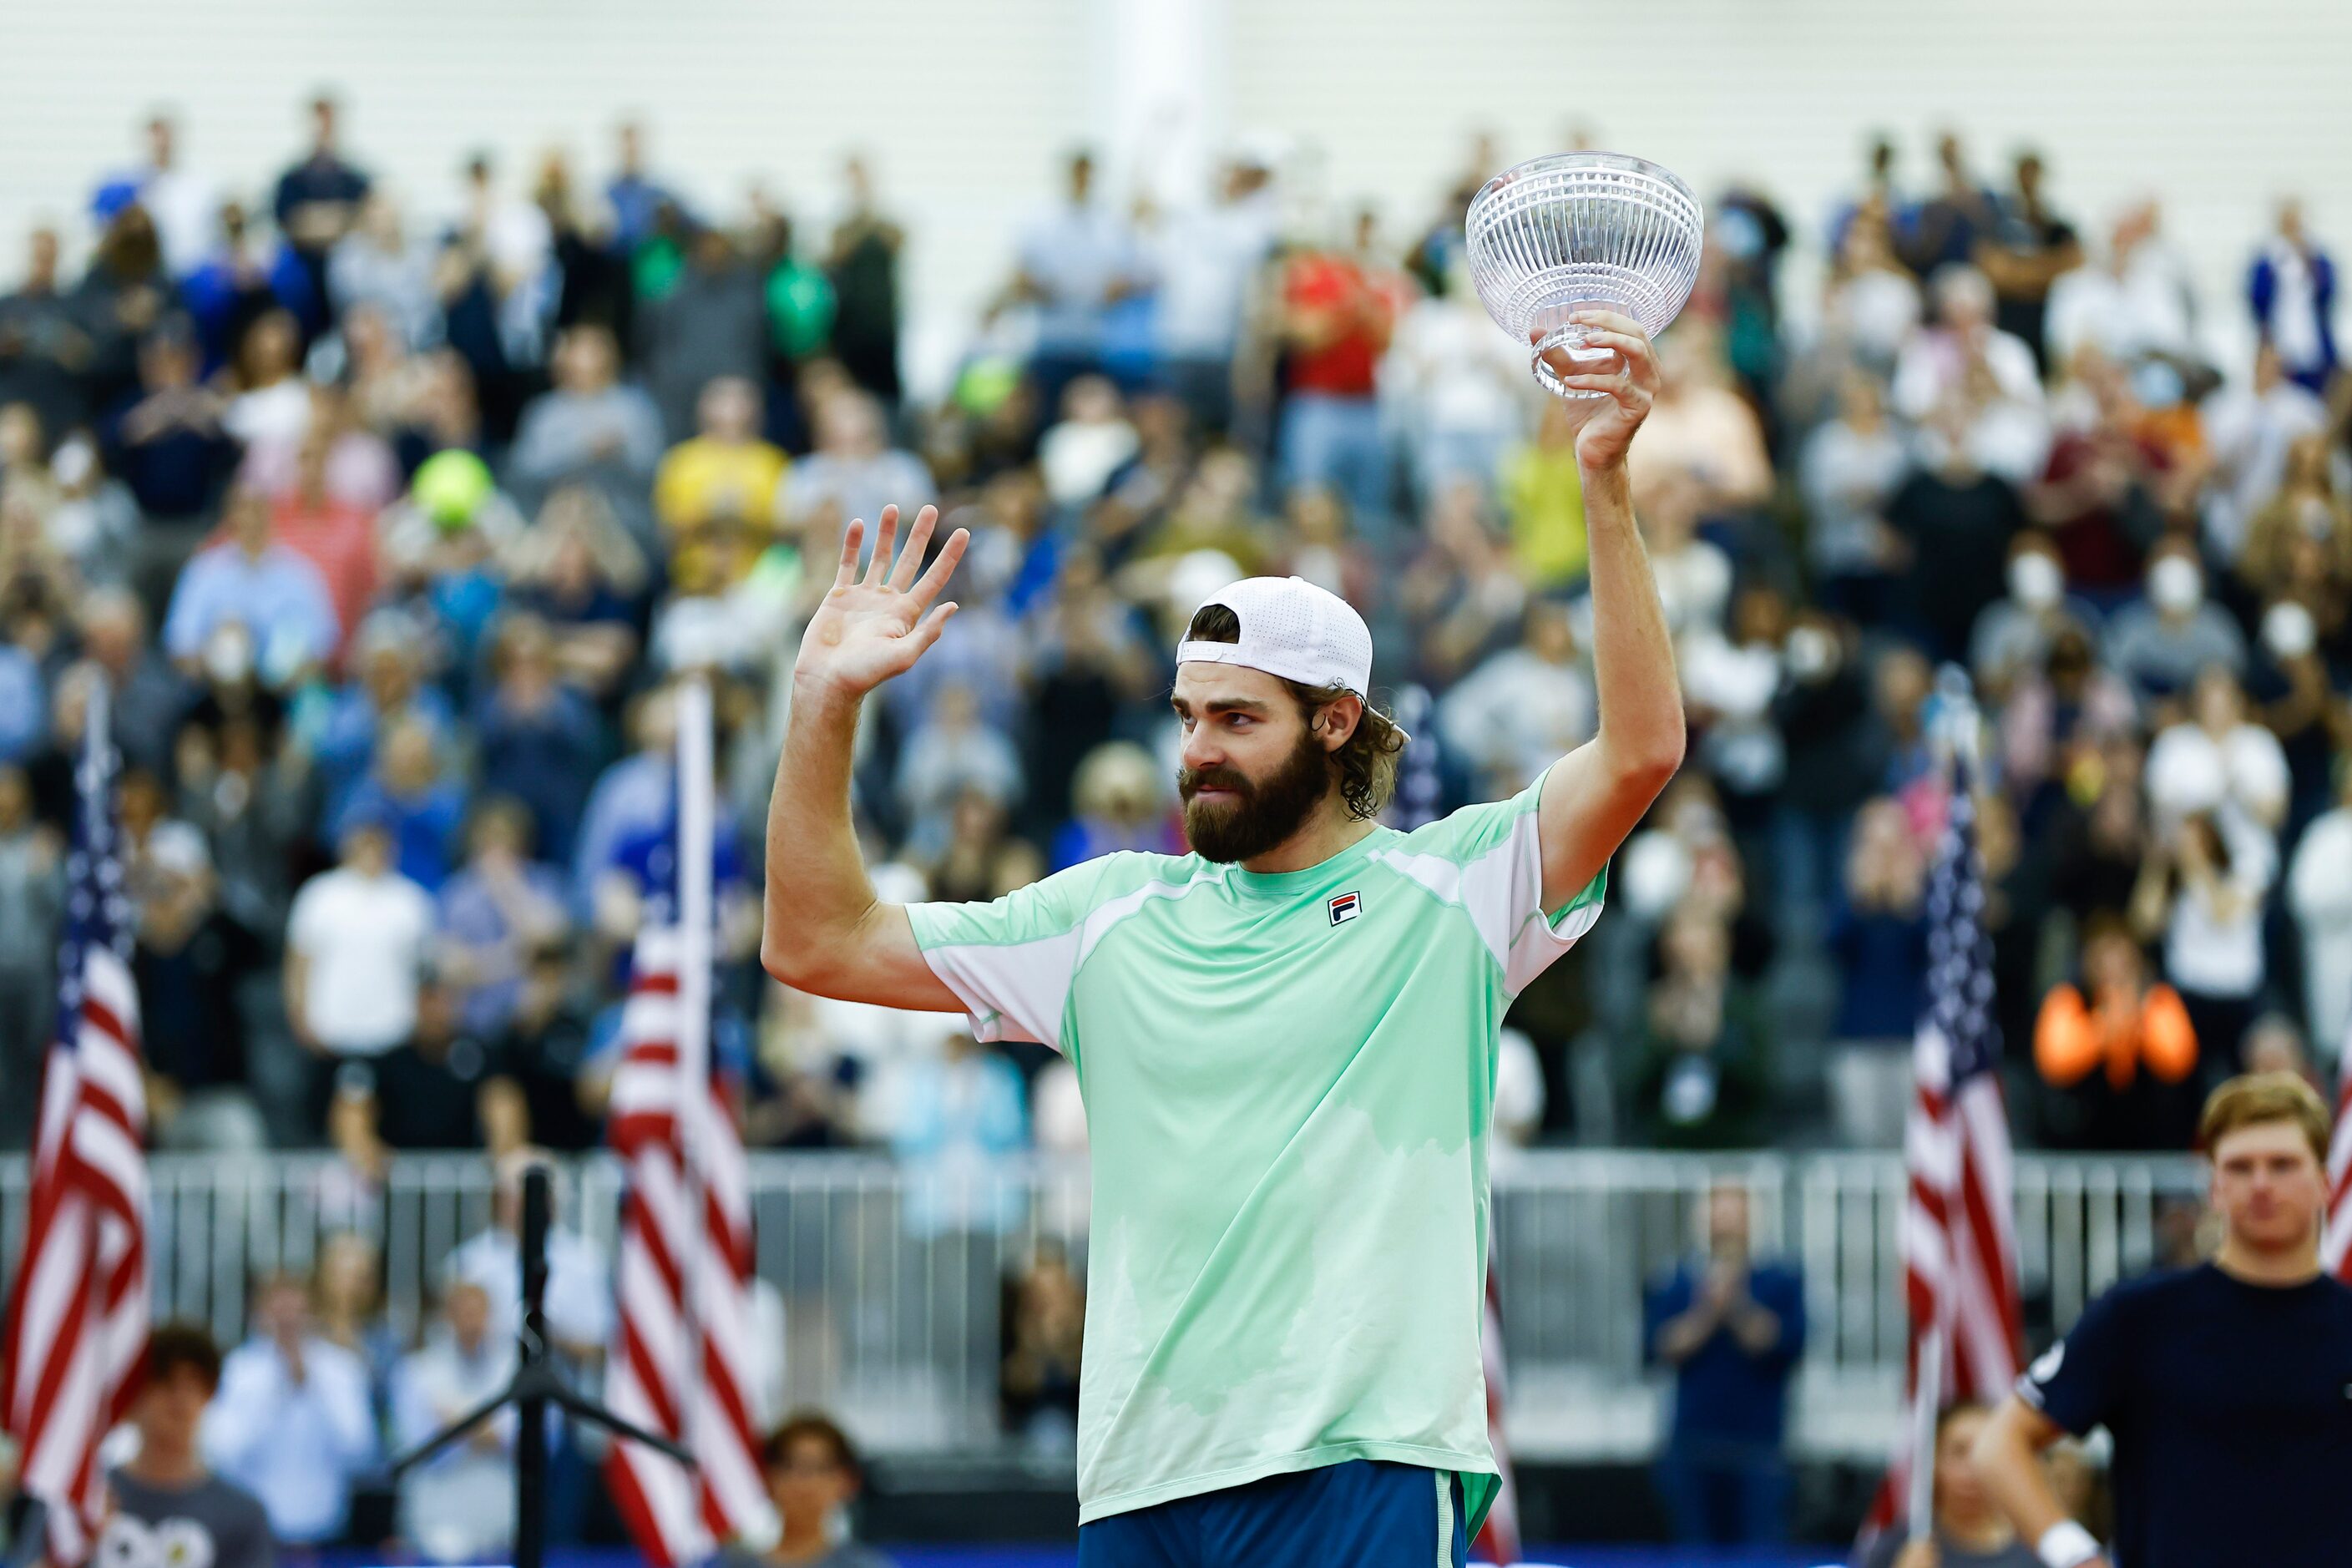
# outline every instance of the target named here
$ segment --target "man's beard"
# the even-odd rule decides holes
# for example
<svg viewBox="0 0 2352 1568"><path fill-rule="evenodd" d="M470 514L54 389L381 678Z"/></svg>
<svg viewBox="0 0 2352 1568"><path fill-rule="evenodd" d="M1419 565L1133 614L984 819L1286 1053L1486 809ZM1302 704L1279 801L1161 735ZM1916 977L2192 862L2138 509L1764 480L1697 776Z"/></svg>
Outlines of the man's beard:
<svg viewBox="0 0 2352 1568"><path fill-rule="evenodd" d="M1310 731L1303 732L1290 755L1265 781L1254 781L1231 767L1180 770L1178 780L1187 837L1192 848L1208 861L1238 863L1270 851L1295 836L1328 793L1331 784L1329 756ZM1201 789L1212 787L1234 791L1235 800L1204 804L1194 797Z"/></svg>

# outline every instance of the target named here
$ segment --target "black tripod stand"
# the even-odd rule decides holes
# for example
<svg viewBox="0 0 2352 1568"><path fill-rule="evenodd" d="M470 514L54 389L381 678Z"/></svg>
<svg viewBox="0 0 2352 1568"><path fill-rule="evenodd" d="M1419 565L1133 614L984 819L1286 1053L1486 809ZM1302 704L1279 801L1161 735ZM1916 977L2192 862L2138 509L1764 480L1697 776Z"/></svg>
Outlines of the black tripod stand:
<svg viewBox="0 0 2352 1568"><path fill-rule="evenodd" d="M532 1165L523 1177L520 1236L522 1311L519 1338L519 1365L507 1388L391 1463L390 1473L395 1479L464 1436L510 1403L520 1414L515 1462L517 1511L512 1568L543 1568L546 1524L547 1413L550 1404L615 1435L648 1446L692 1468L692 1456L681 1446L634 1426L572 1391L553 1362L547 1342L543 1309L548 1270L546 1251L551 1217L551 1180L544 1165Z"/></svg>

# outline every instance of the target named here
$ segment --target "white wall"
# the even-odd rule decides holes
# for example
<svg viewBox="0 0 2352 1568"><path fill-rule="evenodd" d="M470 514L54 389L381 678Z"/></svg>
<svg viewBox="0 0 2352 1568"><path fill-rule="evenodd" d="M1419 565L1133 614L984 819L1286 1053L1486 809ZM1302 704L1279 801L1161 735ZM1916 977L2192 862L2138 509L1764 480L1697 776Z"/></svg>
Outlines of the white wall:
<svg viewBox="0 0 2352 1568"><path fill-rule="evenodd" d="M2169 229L2207 281L2209 317L2235 319L2228 293L2277 193L2305 193L2322 233L2352 246L2352 0L877 0L830 5L725 0L0 0L0 279L14 273L13 236L34 215L77 216L94 172L129 158L136 117L158 101L182 110L189 160L257 192L299 141L300 97L321 81L343 90L352 149L428 213L446 204L461 155L482 143L506 153L513 178L541 148L560 143L601 175L616 113L642 110L654 124L656 159L697 193L732 201L755 174L806 215L831 203L839 151L866 145L917 237L911 280L929 316L957 315L1000 277L1013 226L1048 192L1055 153L1082 136L1133 145L1139 106L1117 89L1164 74L1117 58L1202 5L1203 68L1218 77L1187 107L1222 121L1204 133L1276 129L1320 146L1334 196L1379 195L1399 230L1423 218L1477 124L1494 127L1511 158L1552 149L1571 122L1594 127L1602 143L1666 162L1708 195L1728 176L1749 175L1779 195L1810 235L1857 165L1864 132L1885 124L1904 138L1908 174L1926 179L1927 137L1947 122L1964 131L1986 167L2022 140L2047 149L2063 206L2096 227L2121 201L2153 187L2168 199Z"/></svg>

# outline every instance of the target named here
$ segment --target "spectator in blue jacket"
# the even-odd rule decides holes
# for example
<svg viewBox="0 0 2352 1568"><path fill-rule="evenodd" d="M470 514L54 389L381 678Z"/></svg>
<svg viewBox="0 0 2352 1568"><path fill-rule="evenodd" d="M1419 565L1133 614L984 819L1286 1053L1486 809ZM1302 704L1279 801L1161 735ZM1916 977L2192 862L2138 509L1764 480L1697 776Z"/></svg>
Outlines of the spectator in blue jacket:
<svg viewBox="0 0 2352 1568"><path fill-rule="evenodd" d="M1805 1322L1801 1276L1793 1265L1755 1261L1750 1255L1751 1206L1746 1188L1725 1184L1706 1199L1706 1253L1684 1261L1649 1291L1645 1306L1645 1353L1651 1363L1674 1369L1675 1384L1670 1436L1654 1472L1679 1541L1685 1544L1758 1545L1787 1540L1790 1472L1784 1454L1788 1386L1804 1346Z"/></svg>

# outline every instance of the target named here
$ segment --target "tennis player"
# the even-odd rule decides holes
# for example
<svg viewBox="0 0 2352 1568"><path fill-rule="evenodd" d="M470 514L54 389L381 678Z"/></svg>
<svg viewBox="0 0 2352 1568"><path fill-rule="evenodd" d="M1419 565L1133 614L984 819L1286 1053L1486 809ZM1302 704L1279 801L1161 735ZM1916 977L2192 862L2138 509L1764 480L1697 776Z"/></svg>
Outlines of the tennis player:
<svg viewBox="0 0 2352 1568"><path fill-rule="evenodd" d="M2352 1563L2352 1514L2344 1494L2352 1471L2352 1289L2322 1273L2318 1255L2330 1118L2318 1095L2296 1075L2275 1073L2237 1078L2217 1089L2203 1110L2199 1142L2211 1163L2210 1204L2224 1224L2223 1242L2210 1263L2124 1282L2088 1306L2065 1338L2032 1365L1979 1436L1974 1455L1983 1483L2050 1568L2216 1568L2227 1564L2311 1564ZM2113 1559L2060 1506L2034 1455L2065 1432L2084 1435L2104 1425L2113 1436Z"/></svg>
<svg viewBox="0 0 2352 1568"><path fill-rule="evenodd" d="M1679 765L1685 733L1670 639L1631 506L1625 454L1660 383L1650 342L1631 319L1598 312L1581 318L1611 358L1567 384L1602 395L1573 404L1587 518L1600 732L1512 799L1470 807L1409 835L1377 825L1406 736L1372 704L1371 637L1350 605L1298 578L1244 580L1201 605L1178 649L1173 700L1189 856L1113 853L986 904L879 904L851 827L851 746L862 698L929 649L955 605L936 601L967 543L958 530L922 571L935 514L926 507L893 563L897 510L886 510L862 575L860 526L848 529L835 582L805 631L769 822L764 965L797 989L894 1007L966 1012L978 1038L1045 1042L1074 1062L1089 1117L1093 1200L1079 1439L1080 1562L1087 1568L1211 1568L1268 1562L1292 1568L1413 1568L1460 1563L1499 1482L1487 1436L1478 1341L1488 1237L1488 1155L1498 1033L1510 999L1595 923L1610 857Z"/></svg>

